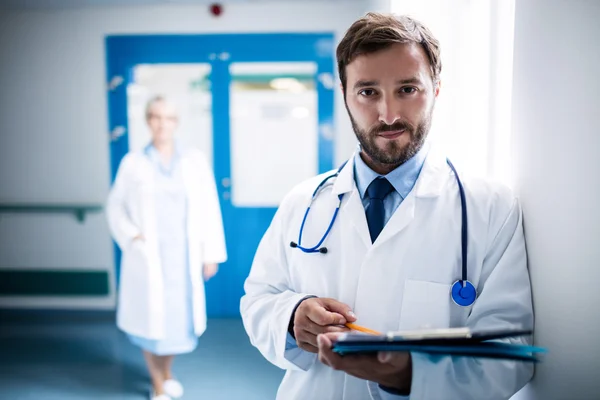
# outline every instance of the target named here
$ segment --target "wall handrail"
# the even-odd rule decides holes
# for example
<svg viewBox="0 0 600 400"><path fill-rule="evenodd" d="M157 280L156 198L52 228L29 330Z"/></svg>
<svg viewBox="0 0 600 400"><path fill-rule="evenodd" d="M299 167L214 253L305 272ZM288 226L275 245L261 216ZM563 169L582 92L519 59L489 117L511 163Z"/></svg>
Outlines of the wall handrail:
<svg viewBox="0 0 600 400"><path fill-rule="evenodd" d="M42 203L4 203L0 202L0 213L34 213L57 214L73 214L81 224L86 218L86 214L100 212L103 210L103 206L99 204L64 204Z"/></svg>

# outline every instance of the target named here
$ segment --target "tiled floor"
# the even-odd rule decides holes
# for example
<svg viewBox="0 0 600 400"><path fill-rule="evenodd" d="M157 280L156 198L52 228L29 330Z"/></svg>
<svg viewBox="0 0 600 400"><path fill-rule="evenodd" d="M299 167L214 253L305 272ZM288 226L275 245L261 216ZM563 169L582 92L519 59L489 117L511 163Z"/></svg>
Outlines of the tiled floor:
<svg viewBox="0 0 600 400"><path fill-rule="evenodd" d="M0 322L0 400L7 400L147 399L149 390L149 379L140 350L132 345L124 335L115 328L113 317L53 317L51 313L47 316L36 315L10 319ZM186 392L184 399L237 399L260 400L274 399L283 372L266 361L250 344L240 320L209 320L207 332L200 338L198 347L195 352L175 358L174 372L184 385Z"/></svg>

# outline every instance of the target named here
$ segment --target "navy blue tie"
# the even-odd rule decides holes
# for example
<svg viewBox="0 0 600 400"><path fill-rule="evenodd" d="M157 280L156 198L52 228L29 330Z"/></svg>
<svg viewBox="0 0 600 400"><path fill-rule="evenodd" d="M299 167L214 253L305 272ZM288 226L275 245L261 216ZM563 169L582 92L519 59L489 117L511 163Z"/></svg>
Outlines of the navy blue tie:
<svg viewBox="0 0 600 400"><path fill-rule="evenodd" d="M367 193L370 199L369 205L366 210L366 215L369 231L371 238L373 244L383 228L385 224L385 213L383 199L395 189L386 178L380 177L374 180L373 180L367 189Z"/></svg>

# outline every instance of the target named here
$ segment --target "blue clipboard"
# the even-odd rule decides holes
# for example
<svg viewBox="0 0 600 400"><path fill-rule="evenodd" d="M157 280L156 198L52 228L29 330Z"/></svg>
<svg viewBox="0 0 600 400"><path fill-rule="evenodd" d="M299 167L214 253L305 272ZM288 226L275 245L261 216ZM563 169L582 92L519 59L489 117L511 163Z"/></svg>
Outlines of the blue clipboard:
<svg viewBox="0 0 600 400"><path fill-rule="evenodd" d="M486 358L533 362L540 361L539 355L546 353L546 349L529 345L515 344L496 341L501 339L531 335L533 331L520 329L482 330L473 331L468 328L448 328L450 329L421 330L398 332L393 332L383 335L368 335L360 333L346 333L340 337L333 347L333 351L341 355L354 354L365 354L383 351L392 351L415 352L441 356Z"/></svg>

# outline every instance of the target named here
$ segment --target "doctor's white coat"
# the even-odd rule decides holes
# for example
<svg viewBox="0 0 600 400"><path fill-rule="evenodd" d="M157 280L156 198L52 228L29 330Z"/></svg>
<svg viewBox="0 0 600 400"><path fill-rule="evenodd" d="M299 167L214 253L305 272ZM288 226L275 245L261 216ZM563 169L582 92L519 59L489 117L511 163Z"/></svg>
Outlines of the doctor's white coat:
<svg viewBox="0 0 600 400"><path fill-rule="evenodd" d="M365 213L354 179L352 157L334 183L323 190L313 204L304 228L302 244L311 248L318 242L329 225L340 194L344 194L338 217L324 245L329 249L327 254L308 254L290 247L290 241L297 241L300 225L313 191L325 175L316 177L297 186L283 201L258 248L241 302L243 322L251 341L270 362L287 370L276 397L282 400L346 400L379 399L377 384L358 379L320 363L316 355L294 347L286 347L288 323L295 305L307 295L334 298L349 305L358 317L358 324L383 332L405 329L459 327L484 328L533 327L533 312L520 205L514 195L504 186L462 176L468 210L468 278L478 290L478 298L471 307L460 307L453 303L450 294L451 285L461 277L461 208L457 182L443 155L432 148L414 188L392 216L375 242L371 244ZM411 400L470 399L483 400L508 399L532 377L533 366L525 363L464 358L435 360L414 353ZM525 344L527 339L513 339Z"/></svg>
<svg viewBox="0 0 600 400"><path fill-rule="evenodd" d="M163 339L165 335L165 319L162 265L160 261L154 197L154 167L143 151L126 154L121 163L107 202L107 215L111 233L122 251L120 281L117 310L117 324L120 329L128 333L151 339ZM227 257L219 200L212 171L202 153L196 150L186 150L181 157L184 184L187 197L187 231L190 274L193 304L194 330L199 337L206 329L205 291L202 270L204 263L220 263L226 261ZM141 233L146 240L132 240Z"/></svg>

